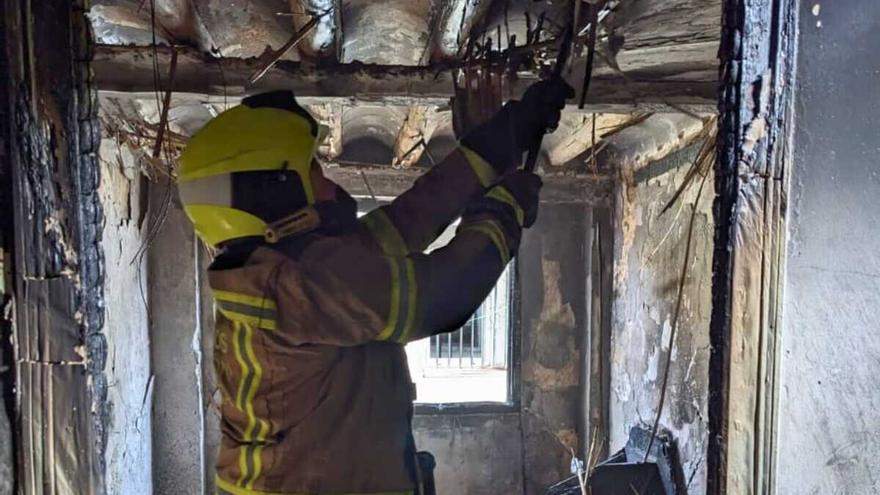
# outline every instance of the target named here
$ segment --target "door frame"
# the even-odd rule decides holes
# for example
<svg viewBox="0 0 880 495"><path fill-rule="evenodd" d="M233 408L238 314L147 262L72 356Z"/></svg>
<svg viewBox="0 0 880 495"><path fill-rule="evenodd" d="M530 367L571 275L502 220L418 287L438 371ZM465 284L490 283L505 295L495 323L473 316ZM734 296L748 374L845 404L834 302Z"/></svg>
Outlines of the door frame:
<svg viewBox="0 0 880 495"><path fill-rule="evenodd" d="M723 0L719 101L719 134L715 175L716 198L714 206L715 232L713 265L709 402L708 489L708 494L774 493L780 323L786 230L786 209L791 151L791 123L798 1L794 0Z"/></svg>

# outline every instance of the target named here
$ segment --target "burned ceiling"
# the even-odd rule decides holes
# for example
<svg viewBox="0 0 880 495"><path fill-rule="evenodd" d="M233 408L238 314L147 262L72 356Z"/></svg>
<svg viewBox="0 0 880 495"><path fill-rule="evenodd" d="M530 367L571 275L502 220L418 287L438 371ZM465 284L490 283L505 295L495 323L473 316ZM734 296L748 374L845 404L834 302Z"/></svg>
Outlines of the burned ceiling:
<svg viewBox="0 0 880 495"><path fill-rule="evenodd" d="M326 161L341 166L409 168L427 166L450 150L455 142L451 100L470 79L496 74L502 99L517 96L543 73L555 57L561 30L577 18L573 60L564 75L579 89L585 65L591 3L574 1L490 0L95 0L89 14L97 42L93 66L101 94L105 133L161 160L151 144L164 126L163 143L173 151L204 123L248 94L271 89L292 88L315 116L332 130L320 152ZM585 108L567 107L559 130L545 140L543 154L545 171L581 175L597 172L596 152L614 148L613 139L630 126L659 125L646 116L652 113L684 113L692 119L663 119L663 134L679 140L691 135L699 116L715 112L720 0L598 0L599 26L593 77ZM304 34L305 38L289 51L281 49ZM167 126L160 125L167 100ZM659 143L656 147L674 149L674 144Z"/></svg>

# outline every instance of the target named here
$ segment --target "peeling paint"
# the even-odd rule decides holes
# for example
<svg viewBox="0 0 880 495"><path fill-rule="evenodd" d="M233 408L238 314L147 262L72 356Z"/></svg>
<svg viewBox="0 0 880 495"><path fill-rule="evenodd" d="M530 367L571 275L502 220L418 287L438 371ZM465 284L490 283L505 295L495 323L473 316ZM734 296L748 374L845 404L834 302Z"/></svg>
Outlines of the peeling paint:
<svg viewBox="0 0 880 495"><path fill-rule="evenodd" d="M704 460L708 438L706 415L708 388L708 329L710 309L711 247L711 195L705 194L701 197L695 228L692 255L676 340L670 350L668 342L690 211L695 199L696 187L681 196L684 212L679 216L670 211L659 217L660 210L679 186L697 151L694 147L669 155L666 163L653 163L646 166L666 171L644 182L626 183L626 173L618 187L618 197L627 200L628 204L618 205L615 218L620 245L615 247L615 271L611 353L611 430L610 445L612 452L626 443L630 428L637 425L651 427L659 398L663 368L667 359L671 359L667 401L660 422L661 430L670 433L678 445L684 473L693 477L687 493L705 493L706 472Z"/></svg>
<svg viewBox="0 0 880 495"><path fill-rule="evenodd" d="M638 223L636 215L633 170L631 166L624 164L619 168L619 184L616 204L619 211L617 214L620 228L620 253L629 253L635 239L635 229ZM626 281L628 274L628 263L619 263L614 266L614 287L619 290L625 291L627 286Z"/></svg>
<svg viewBox="0 0 880 495"><path fill-rule="evenodd" d="M151 428L142 426L151 424L151 403L144 407L144 399L149 397L151 384L147 307L142 295L142 283L146 283L145 268L141 263L132 263L145 240L146 232L134 219L142 215L139 199L140 188L147 185L140 180L137 154L126 145L104 138L101 143L98 154L102 173L98 192L106 215L103 246L106 266L106 283L104 290L107 326L114 330L107 335L107 362L109 417L110 431L107 442L107 494L152 493L152 453Z"/></svg>
<svg viewBox="0 0 880 495"><path fill-rule="evenodd" d="M648 358L648 362L646 371L644 375L643 381L647 384L652 383L657 381L658 374L658 370L660 355L655 346L654 350Z"/></svg>

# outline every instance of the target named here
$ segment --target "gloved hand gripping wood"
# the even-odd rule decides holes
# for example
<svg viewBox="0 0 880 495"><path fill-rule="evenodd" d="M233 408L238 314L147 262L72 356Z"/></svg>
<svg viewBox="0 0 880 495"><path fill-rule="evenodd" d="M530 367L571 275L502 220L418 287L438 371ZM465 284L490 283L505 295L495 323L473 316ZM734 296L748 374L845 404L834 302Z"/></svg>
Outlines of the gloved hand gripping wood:
<svg viewBox="0 0 880 495"><path fill-rule="evenodd" d="M499 175L503 175L519 167L522 163L522 156L532 144L546 133L555 130L558 126L565 101L575 96L574 89L561 78L556 78L538 82L529 87L521 100L511 100L494 116L486 122L476 127L461 139L461 143L477 153L493 167Z"/></svg>
<svg viewBox="0 0 880 495"><path fill-rule="evenodd" d="M501 222L506 231L518 240L521 228L530 228L535 222L537 217L540 191L543 183L540 177L536 174L520 170L515 170L504 177L501 182L489 190L486 195L468 206L465 211L465 218L472 214L483 213L490 213Z"/></svg>

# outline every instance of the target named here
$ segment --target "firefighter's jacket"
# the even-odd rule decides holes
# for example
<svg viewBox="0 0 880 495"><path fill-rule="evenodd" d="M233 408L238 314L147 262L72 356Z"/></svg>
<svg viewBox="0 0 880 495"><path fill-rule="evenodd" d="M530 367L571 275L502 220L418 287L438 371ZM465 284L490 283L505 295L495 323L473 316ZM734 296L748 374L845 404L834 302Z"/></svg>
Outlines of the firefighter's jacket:
<svg viewBox="0 0 880 495"><path fill-rule="evenodd" d="M266 247L257 248L241 267L208 271L217 309L214 367L222 393L222 436L216 479L219 494L410 494L416 489L411 428L413 392L403 344L460 327L484 300L518 246L523 213L505 187L492 186L497 179L491 167L472 151L461 147L417 181L412 188L391 203L362 216L356 233L339 236L317 236L298 252L288 253ZM427 247L467 206L488 198L504 206L464 214L453 240L443 248L423 254Z"/></svg>

